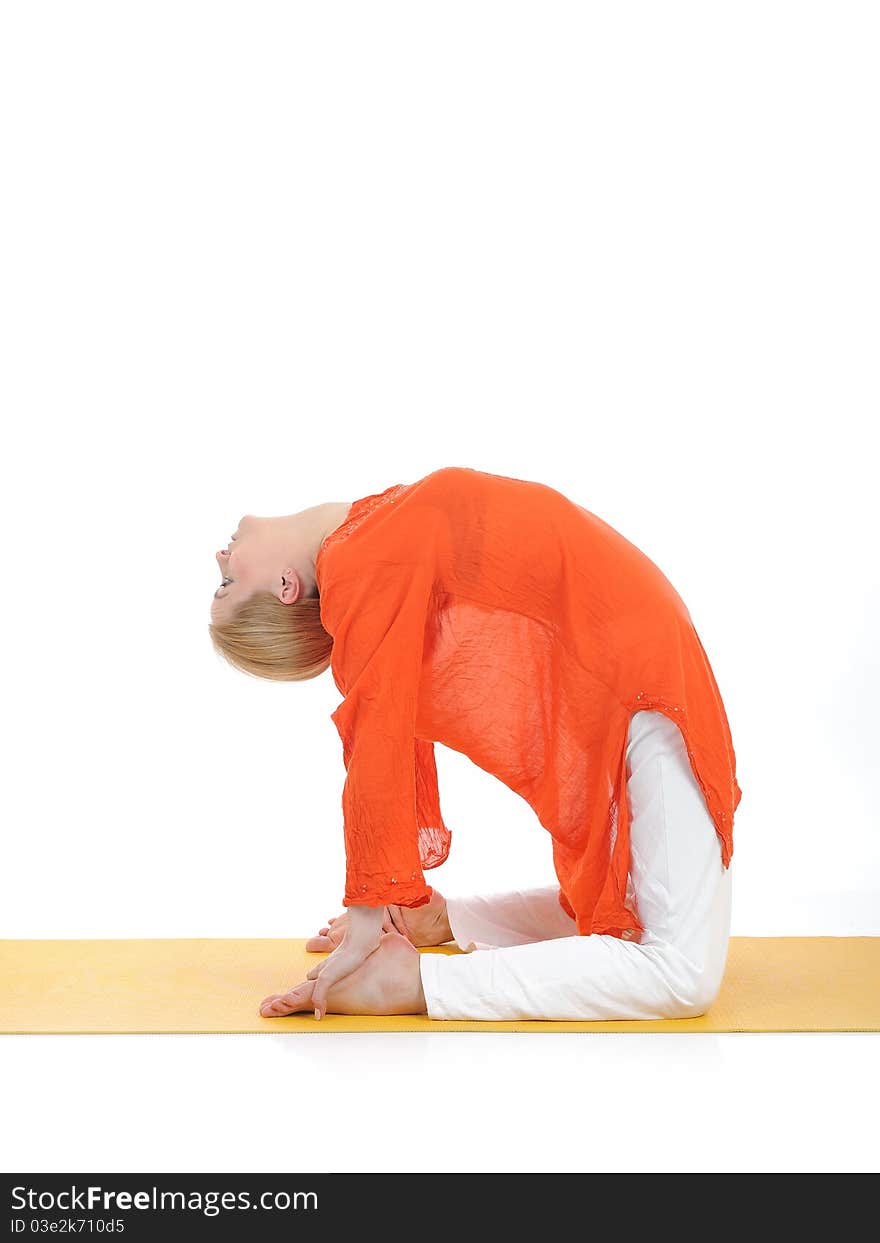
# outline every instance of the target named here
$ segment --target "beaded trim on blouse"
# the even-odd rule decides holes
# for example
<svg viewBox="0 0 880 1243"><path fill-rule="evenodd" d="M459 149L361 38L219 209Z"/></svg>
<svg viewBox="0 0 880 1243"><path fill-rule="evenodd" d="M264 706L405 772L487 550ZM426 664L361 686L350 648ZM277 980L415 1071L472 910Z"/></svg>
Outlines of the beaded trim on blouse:
<svg viewBox="0 0 880 1243"><path fill-rule="evenodd" d="M356 500L350 508L348 517L323 540L320 546L319 555L330 545L342 540L355 529L378 507L384 503L394 501L402 490L409 486L404 484L393 485L381 492Z"/></svg>

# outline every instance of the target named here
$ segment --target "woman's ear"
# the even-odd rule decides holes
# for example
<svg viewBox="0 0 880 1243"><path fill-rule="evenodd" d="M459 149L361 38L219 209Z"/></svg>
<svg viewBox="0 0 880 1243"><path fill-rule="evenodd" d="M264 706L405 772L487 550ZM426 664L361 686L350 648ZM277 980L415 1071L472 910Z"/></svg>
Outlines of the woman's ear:
<svg viewBox="0 0 880 1243"><path fill-rule="evenodd" d="M296 571L292 567L286 569L282 575L282 586L280 594L281 601L286 604L294 604L300 597L302 593L302 583Z"/></svg>

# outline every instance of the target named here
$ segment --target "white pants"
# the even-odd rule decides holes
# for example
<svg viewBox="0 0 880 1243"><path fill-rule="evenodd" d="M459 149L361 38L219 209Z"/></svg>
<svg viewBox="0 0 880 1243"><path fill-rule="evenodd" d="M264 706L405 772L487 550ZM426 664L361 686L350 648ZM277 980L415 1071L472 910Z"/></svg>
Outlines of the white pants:
<svg viewBox="0 0 880 1243"><path fill-rule="evenodd" d="M692 1017L704 1013L718 994L725 967L730 926L731 876L722 864L720 843L677 725L659 712L641 711L632 717L626 746L627 795L631 817L631 859L628 891L644 931L640 943L600 934L578 936L575 924L558 903L558 886L484 896L447 899L448 920L461 955L420 954L420 969L428 1016L433 1019L513 1020L636 1020Z"/></svg>

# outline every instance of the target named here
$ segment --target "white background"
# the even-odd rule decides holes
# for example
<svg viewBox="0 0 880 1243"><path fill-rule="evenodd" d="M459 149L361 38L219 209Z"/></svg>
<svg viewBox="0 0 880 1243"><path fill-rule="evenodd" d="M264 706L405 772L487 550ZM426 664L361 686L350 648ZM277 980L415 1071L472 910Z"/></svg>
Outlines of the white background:
<svg viewBox="0 0 880 1243"><path fill-rule="evenodd" d="M287 514L324 501L350 501L452 464L546 482L611 523L661 566L687 603L726 700L743 794L735 825L733 934L880 934L880 850L874 785L880 613L875 463L867 438L878 412L878 14L873 4L762 3L154 3L5 5L0 19L2 411L3 876L0 937L307 937L342 907L341 747L329 715L340 700L329 673L304 685L262 682L233 671L212 650L207 631L216 560L242 513ZM6 1170L872 1169L877 1159L860 1126L878 1055L878 1036L430 1036L10 1037L0 1043L5 1114L0 1164ZM462 756L437 745L441 804L454 835L451 859L428 877L447 895L553 882L549 839L525 803Z"/></svg>

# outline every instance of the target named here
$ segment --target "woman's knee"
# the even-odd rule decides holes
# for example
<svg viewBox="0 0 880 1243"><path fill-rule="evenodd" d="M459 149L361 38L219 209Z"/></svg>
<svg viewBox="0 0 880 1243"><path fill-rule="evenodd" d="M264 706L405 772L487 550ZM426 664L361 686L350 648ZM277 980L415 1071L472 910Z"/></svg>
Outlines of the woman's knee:
<svg viewBox="0 0 880 1243"><path fill-rule="evenodd" d="M670 989L671 1012L665 1017L674 1018L694 1018L705 1014L714 1003L720 991L721 983L721 975L716 968L699 970L691 969L679 975Z"/></svg>

